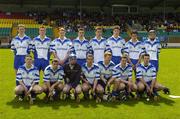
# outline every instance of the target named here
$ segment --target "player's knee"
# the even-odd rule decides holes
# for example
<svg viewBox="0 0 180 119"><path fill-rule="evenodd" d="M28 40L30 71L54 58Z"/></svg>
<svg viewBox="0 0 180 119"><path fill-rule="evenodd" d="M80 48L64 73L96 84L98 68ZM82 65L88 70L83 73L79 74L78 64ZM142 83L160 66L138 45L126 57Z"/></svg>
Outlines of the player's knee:
<svg viewBox="0 0 180 119"><path fill-rule="evenodd" d="M104 90L102 86L97 86L96 90L98 91L96 92L101 94L104 93Z"/></svg>
<svg viewBox="0 0 180 119"><path fill-rule="evenodd" d="M79 94L82 92L81 86L77 86L75 90L76 93Z"/></svg>
<svg viewBox="0 0 180 119"><path fill-rule="evenodd" d="M69 86L66 85L63 89L64 94L65 93L69 93L70 89Z"/></svg>
<svg viewBox="0 0 180 119"><path fill-rule="evenodd" d="M89 89L88 85L87 84L83 84L82 88L83 92L87 92Z"/></svg>
<svg viewBox="0 0 180 119"><path fill-rule="evenodd" d="M138 85L134 84L132 86L132 91L135 92L137 91L137 86Z"/></svg>
<svg viewBox="0 0 180 119"><path fill-rule="evenodd" d="M58 86L58 90L61 91L62 91L64 87L63 84L59 84Z"/></svg>
<svg viewBox="0 0 180 119"><path fill-rule="evenodd" d="M145 88L145 86L141 83L139 83L138 86L138 91L143 91Z"/></svg>
<svg viewBox="0 0 180 119"><path fill-rule="evenodd" d="M125 88L125 84L124 83L120 83L119 86L118 90L119 89L120 90L124 90Z"/></svg>
<svg viewBox="0 0 180 119"><path fill-rule="evenodd" d="M16 87L15 90L14 90L16 95L22 94L24 90L23 89L20 85Z"/></svg>
<svg viewBox="0 0 180 119"><path fill-rule="evenodd" d="M49 91L48 90L48 87L45 85L42 86L42 91L45 92Z"/></svg>
<svg viewBox="0 0 180 119"><path fill-rule="evenodd" d="M32 89L35 93L39 94L43 92L42 86L41 88L39 85L35 85L33 89Z"/></svg>

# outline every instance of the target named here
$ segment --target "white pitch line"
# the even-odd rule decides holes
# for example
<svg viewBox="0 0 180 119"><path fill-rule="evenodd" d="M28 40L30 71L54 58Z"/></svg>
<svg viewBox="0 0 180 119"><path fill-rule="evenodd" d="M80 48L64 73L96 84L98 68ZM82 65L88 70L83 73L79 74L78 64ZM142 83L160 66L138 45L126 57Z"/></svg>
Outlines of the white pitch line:
<svg viewBox="0 0 180 119"><path fill-rule="evenodd" d="M174 98L180 98L180 96L170 95L169 96L169 97Z"/></svg>

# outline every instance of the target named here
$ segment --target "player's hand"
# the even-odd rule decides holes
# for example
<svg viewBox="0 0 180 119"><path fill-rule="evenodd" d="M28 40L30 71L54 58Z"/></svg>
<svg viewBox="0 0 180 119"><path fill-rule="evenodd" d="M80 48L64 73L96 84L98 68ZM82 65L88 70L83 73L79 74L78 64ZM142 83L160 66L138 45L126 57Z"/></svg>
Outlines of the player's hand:
<svg viewBox="0 0 180 119"><path fill-rule="evenodd" d="M154 93L153 92L153 88L150 89L150 94Z"/></svg>
<svg viewBox="0 0 180 119"><path fill-rule="evenodd" d="M26 94L27 97L30 93L30 90L28 90Z"/></svg>
<svg viewBox="0 0 180 119"><path fill-rule="evenodd" d="M110 82L107 82L106 87L110 87Z"/></svg>
<svg viewBox="0 0 180 119"><path fill-rule="evenodd" d="M150 92L150 87L148 85L146 88L147 92Z"/></svg>
<svg viewBox="0 0 180 119"><path fill-rule="evenodd" d="M25 86L24 88L25 94L27 97L28 93L27 95L28 91L28 90Z"/></svg>

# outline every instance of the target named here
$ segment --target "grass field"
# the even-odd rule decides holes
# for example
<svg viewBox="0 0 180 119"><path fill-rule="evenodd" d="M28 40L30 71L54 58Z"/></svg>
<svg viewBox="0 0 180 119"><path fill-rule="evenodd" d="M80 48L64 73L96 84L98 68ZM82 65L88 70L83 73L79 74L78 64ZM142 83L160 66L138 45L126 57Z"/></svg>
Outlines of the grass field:
<svg viewBox="0 0 180 119"><path fill-rule="evenodd" d="M13 92L15 85L15 74L13 68L13 56L12 52L8 49L0 49L0 119L57 119L82 119L80 118L87 119L94 119L92 118L101 119L117 119L115 118L124 119L180 119L180 99L172 99L165 95L160 93L161 97L159 102L147 102L143 100L138 101L134 100L123 102L105 102L98 104L95 103L95 101L82 101L79 105L73 101L62 101L49 103L45 104L43 100L39 100L45 95L40 95L39 98L35 104L31 106L26 102L16 102L14 99L14 92ZM158 77L159 82L167 86L171 89L171 93L175 95L180 95L180 49L162 49L160 57L160 69Z"/></svg>

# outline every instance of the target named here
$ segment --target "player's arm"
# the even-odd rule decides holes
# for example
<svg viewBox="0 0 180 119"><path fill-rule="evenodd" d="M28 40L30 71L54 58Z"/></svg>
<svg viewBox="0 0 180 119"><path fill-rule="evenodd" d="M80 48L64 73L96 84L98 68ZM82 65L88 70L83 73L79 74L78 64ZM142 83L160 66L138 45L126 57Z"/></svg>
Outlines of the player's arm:
<svg viewBox="0 0 180 119"><path fill-rule="evenodd" d="M97 86L97 79L94 79L93 86L93 91L94 93Z"/></svg>
<svg viewBox="0 0 180 119"><path fill-rule="evenodd" d="M145 82L144 78L139 79L141 80L141 81L145 86L147 91L148 91L149 93L150 89L149 85Z"/></svg>
<svg viewBox="0 0 180 119"><path fill-rule="evenodd" d="M152 75L152 80L150 88L150 91L152 94L153 90L153 89L157 80L156 81L156 77L157 73L156 75L156 70L157 69L153 68L153 75L152 73L153 77Z"/></svg>
<svg viewBox="0 0 180 119"><path fill-rule="evenodd" d="M18 81L20 85L24 88L25 92L26 95L28 91L28 90L23 82L22 76L22 72L21 68L19 68L16 75L16 81Z"/></svg>
<svg viewBox="0 0 180 119"><path fill-rule="evenodd" d="M153 79L151 83L150 89L150 93L152 93L156 82L156 79Z"/></svg>
<svg viewBox="0 0 180 119"><path fill-rule="evenodd" d="M28 90L24 83L22 82L24 81L19 81L19 84L24 88L25 94L26 96L28 92Z"/></svg>

